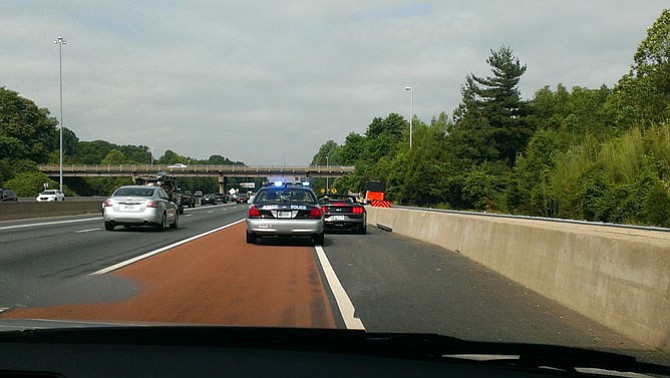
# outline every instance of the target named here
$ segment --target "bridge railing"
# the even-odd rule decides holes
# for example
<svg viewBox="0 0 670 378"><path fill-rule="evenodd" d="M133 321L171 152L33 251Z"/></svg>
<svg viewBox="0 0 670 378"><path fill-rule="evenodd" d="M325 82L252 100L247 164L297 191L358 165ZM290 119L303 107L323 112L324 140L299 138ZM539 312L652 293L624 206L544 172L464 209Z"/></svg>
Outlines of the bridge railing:
<svg viewBox="0 0 670 378"><path fill-rule="evenodd" d="M227 174L242 174L246 173L275 175L278 174L316 174L325 173L342 175L354 172L355 167L351 166L327 165L294 166L272 165L255 166L241 165L189 165L182 167L178 167L171 165L153 164L109 164L105 165L101 164L94 165L82 164L64 164L62 172L70 174L108 174L112 173L125 174L155 174L159 172L164 172L170 174L184 174L213 173L226 175ZM60 172L60 166L55 164L47 164L43 165L38 165L38 170L44 173L51 174Z"/></svg>

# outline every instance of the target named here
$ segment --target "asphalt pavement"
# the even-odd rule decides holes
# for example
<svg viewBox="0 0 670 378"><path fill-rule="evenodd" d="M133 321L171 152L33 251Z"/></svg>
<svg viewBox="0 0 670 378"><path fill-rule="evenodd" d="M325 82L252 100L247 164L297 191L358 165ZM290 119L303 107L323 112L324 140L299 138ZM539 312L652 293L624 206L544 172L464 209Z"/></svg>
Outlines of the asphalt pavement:
<svg viewBox="0 0 670 378"><path fill-rule="evenodd" d="M242 205L225 204L187 209L180 217L179 228L159 232L153 229L136 228L129 230L119 227L113 232L104 230L102 217L98 215L93 216L63 217L25 221L0 222L0 308L47 306L66 302L115 300L132 295L138 289L134 283L109 277L93 279L88 274L153 250L202 233L242 218L247 208Z"/></svg>
<svg viewBox="0 0 670 378"><path fill-rule="evenodd" d="M458 253L420 241L403 237L369 226L367 235L328 234L324 248L330 261L367 331L376 332L414 332L435 333L470 340L484 341L534 343L564 345L610 351L637 356L647 361L670 365L670 356L632 340L522 286Z"/></svg>
<svg viewBox="0 0 670 378"><path fill-rule="evenodd" d="M163 302L171 302L183 317L179 321L188 322L190 301L186 300L170 300L169 293L179 291L188 298L189 292L178 282L197 283L198 295L226 299L229 326L248 318L250 302L268 301L268 306L282 310L279 324L293 324L288 320L308 319L294 324L325 324L323 310L339 311L315 249L304 242L265 242L252 246L245 245L242 225L211 234L209 243L190 242L181 247L182 259L166 265L153 265L157 257L150 257L134 268L145 272L140 275L134 273L90 275L110 266L243 219L247 206L228 204L188 209L181 219L179 229L162 232L151 230L129 230L105 231L100 216L66 217L55 219L0 223L0 306L8 309L0 317L9 318L14 310L73 304L95 304L132 303L154 286L151 299L166 315L172 312ZM471 340L558 344L612 351L634 355L645 360L670 365L670 356L633 341L523 287L457 253L370 227L367 235L341 233L327 234L323 248L331 266L355 309L355 314L367 331L437 333ZM198 268L188 259L202 249L198 262L204 266ZM284 253L295 261L287 265L275 260ZM318 296L310 297L322 291L330 297L327 304ZM204 250L216 247L219 252L207 257ZM278 290L282 296L267 295L268 290ZM341 317L335 312L336 325L342 327ZM222 291L240 289L229 297ZM198 305L200 316L206 316L206 309ZM304 281L310 286L293 286ZM168 291L159 291L162 286L171 287ZM262 315L262 310L254 310L253 314ZM302 298L312 298L301 304ZM303 273L296 273L298 265Z"/></svg>

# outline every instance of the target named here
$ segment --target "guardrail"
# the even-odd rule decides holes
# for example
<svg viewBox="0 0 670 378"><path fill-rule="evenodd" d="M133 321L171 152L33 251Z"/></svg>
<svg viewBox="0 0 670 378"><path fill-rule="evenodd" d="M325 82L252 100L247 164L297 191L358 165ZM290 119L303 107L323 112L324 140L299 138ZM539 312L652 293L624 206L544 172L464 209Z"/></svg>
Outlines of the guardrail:
<svg viewBox="0 0 670 378"><path fill-rule="evenodd" d="M17 220L26 219L72 215L93 214L100 214L102 201L67 201L61 202L38 202L34 201L30 202L8 202L0 203L0 221Z"/></svg>
<svg viewBox="0 0 670 378"><path fill-rule="evenodd" d="M649 231L670 232L670 228L666 228L655 226L650 226L623 224L600 222L558 218L518 215L467 211L452 210L428 208L408 206L403 206L393 205L394 208L398 208L434 212L453 214L472 215L472 216L498 218L509 219L522 219L536 221L542 221L580 225L589 226L597 226L617 228Z"/></svg>

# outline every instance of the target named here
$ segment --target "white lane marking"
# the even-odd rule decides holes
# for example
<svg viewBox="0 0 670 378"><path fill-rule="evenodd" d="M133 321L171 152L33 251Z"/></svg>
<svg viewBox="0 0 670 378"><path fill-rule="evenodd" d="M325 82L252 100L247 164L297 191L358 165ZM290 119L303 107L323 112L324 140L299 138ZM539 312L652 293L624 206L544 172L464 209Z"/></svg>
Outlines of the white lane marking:
<svg viewBox="0 0 670 378"><path fill-rule="evenodd" d="M25 321L45 323L67 323L68 328L72 327L83 326L88 326L92 325L99 326L145 326L148 324L119 322L109 323L105 322L85 321L58 320L54 319L32 318L20 319L13 319L12 317L11 321ZM38 326L32 326L31 324L31 328L41 328ZM11 325L10 324L8 328L12 329ZM53 329L53 326L46 327Z"/></svg>
<svg viewBox="0 0 670 378"><path fill-rule="evenodd" d="M102 229L100 228L95 228L91 229L86 229L77 231L74 233L84 233L98 231Z"/></svg>
<svg viewBox="0 0 670 378"><path fill-rule="evenodd" d="M315 246L319 260L329 285L338 305L341 314L347 329L353 329L366 330L361 320L355 317L355 309L350 299L340 282L325 253L322 246Z"/></svg>
<svg viewBox="0 0 670 378"><path fill-rule="evenodd" d="M189 242L194 240L227 228L245 221L245 219L241 219L234 222L212 230L194 236L177 242L172 244L147 253L130 259L100 270L89 274L90 275L102 275L119 269L132 264L139 261L161 253L178 246Z"/></svg>
<svg viewBox="0 0 670 378"><path fill-rule="evenodd" d="M183 216L187 217L191 217L194 215L192 214L186 214Z"/></svg>
<svg viewBox="0 0 670 378"><path fill-rule="evenodd" d="M22 228L26 228L44 226L64 224L84 222L93 221L102 221L102 217L96 217L94 218L76 219L72 220L68 220L48 222L35 223L18 225L8 226L0 226L0 230L5 230Z"/></svg>

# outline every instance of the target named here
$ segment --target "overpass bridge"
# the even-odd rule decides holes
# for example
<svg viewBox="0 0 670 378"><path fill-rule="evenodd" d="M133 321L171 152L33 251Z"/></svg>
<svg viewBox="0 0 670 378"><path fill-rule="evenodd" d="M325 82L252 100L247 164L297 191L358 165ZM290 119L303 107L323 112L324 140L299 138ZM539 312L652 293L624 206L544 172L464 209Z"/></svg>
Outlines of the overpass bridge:
<svg viewBox="0 0 670 378"><path fill-rule="evenodd" d="M63 177L130 177L134 180L141 176L156 175L159 171L174 177L214 177L218 178L220 192L224 191L227 186L227 178L250 178L280 176L294 178L338 178L355 171L355 166L320 165L300 166L284 166L264 165L258 166L236 165L190 165L182 167L171 165L149 164L113 164L103 165L67 164L63 167ZM39 171L51 177L58 177L60 173L60 166L56 164L38 165Z"/></svg>

